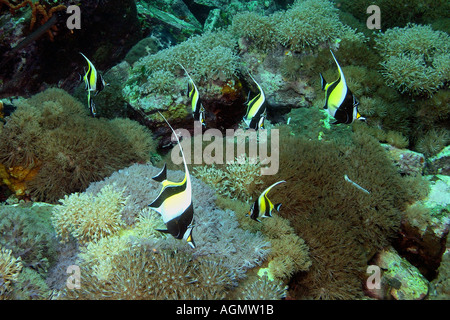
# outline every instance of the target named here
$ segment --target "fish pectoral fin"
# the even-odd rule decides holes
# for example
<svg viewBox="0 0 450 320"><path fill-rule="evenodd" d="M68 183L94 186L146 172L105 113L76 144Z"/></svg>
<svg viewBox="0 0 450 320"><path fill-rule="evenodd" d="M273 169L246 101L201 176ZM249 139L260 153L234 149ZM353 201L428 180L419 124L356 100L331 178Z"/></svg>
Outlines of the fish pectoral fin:
<svg viewBox="0 0 450 320"><path fill-rule="evenodd" d="M151 178L154 180L158 182L161 182L167 179L167 167L165 163L162 169L158 174Z"/></svg>

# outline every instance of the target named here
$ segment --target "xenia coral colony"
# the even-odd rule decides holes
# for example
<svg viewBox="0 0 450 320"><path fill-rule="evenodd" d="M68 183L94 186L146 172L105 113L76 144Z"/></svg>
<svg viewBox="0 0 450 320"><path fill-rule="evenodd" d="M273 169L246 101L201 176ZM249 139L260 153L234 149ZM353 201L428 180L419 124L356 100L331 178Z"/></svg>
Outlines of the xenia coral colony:
<svg viewBox="0 0 450 320"><path fill-rule="evenodd" d="M273 48L279 45L294 51L302 51L306 49L311 49L320 45L334 45L337 39L345 39L355 41L359 41L363 39L363 35L345 25L339 20L338 11L332 2L327 0L305 0L301 1L297 0L290 9L274 13L270 16L261 16L252 12L239 14L234 18L231 30L236 36L245 38L250 41L251 45L263 50Z"/></svg>
<svg viewBox="0 0 450 320"><path fill-rule="evenodd" d="M155 144L148 129L129 119L117 119L109 121L104 119L94 119L88 116L88 109L62 89L49 89L28 99L16 102L17 108L3 127L0 138L0 178L18 196L29 194L36 200L54 202L66 194L84 189L93 181L100 180L111 173L132 163L149 160L151 151L155 149ZM134 136L140 138L131 140Z"/></svg>
<svg viewBox="0 0 450 320"><path fill-rule="evenodd" d="M377 47L384 59L381 64L383 68L383 75L388 85L393 87L402 92L406 92L416 95L431 95L444 85L450 78L450 37L446 32L432 30L431 26L426 26L410 24L403 28L396 27L387 30L376 39Z"/></svg>
<svg viewBox="0 0 450 320"><path fill-rule="evenodd" d="M193 176L192 184L195 219L195 227L193 233L197 246L195 251L171 237L166 237L154 230L163 226L162 219L155 212L148 209L147 205L158 195L159 185L150 178L161 170L150 165L136 164L128 168L117 171L103 181L91 184L84 194L70 196L63 201L63 205L54 211L54 222L60 216L69 215L73 212L83 211L86 204L83 200L89 198L102 203L113 202L114 211L120 209L122 224L118 231L113 234L103 234L96 238L87 239L78 256L82 279L81 290L66 290L61 292L60 298L100 299L218 299L234 297L240 293L239 282L245 278L247 271L262 264L271 253L271 242L259 232L252 232L241 229L235 212L218 208L215 203L215 192ZM273 288L273 293L268 292L266 296L281 297L285 289L278 279L270 286L261 279L253 284ZM167 176L174 180L181 180L184 175L183 171L169 171ZM57 234L68 234L64 229L64 224L55 223ZM304 258L307 267L308 263L306 248ZM70 217L61 217L68 222ZM126 198L126 203L122 206L122 200ZM70 204L71 209L65 208Z"/></svg>

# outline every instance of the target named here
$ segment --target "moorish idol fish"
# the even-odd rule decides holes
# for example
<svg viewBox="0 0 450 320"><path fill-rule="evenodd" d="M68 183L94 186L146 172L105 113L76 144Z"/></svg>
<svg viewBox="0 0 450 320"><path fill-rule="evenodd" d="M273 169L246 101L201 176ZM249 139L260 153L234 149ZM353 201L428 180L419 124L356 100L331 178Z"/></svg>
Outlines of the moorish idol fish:
<svg viewBox="0 0 450 320"><path fill-rule="evenodd" d="M200 121L204 127L206 125L204 121L204 116L205 110L203 106L199 101L199 92L193 80L187 71L181 63L178 64L183 68L183 69L189 78L188 87L188 96L191 100L191 106L193 117L195 121Z"/></svg>
<svg viewBox="0 0 450 320"><path fill-rule="evenodd" d="M90 109L93 116L96 117L96 110L94 101L91 98L91 93L94 93L94 97L96 95L104 89L104 87L108 85L104 80L101 74L98 73L95 67L89 59L85 55L80 52L80 54L84 57L88 64L88 69L83 77L85 84L85 88L88 92L88 105Z"/></svg>
<svg viewBox="0 0 450 320"><path fill-rule="evenodd" d="M321 87L326 93L326 99L324 109L327 109L328 113L336 119L336 120L333 124L343 123L348 124L352 123L355 119L362 120L366 119L360 115L357 108L359 104L356 98L347 86L343 72L332 51L330 50L339 71L339 78L335 81L329 84L326 81L321 73L319 73L321 81Z"/></svg>
<svg viewBox="0 0 450 320"><path fill-rule="evenodd" d="M258 198L253 204L250 210L247 214L252 219L256 221L261 222L258 218L259 216L266 217L272 217L272 210L275 208L278 212L281 206L281 202L275 205L274 206L267 196L268 192L275 186L286 181L282 180L277 182L273 184L263 191L261 195Z"/></svg>
<svg viewBox="0 0 450 320"><path fill-rule="evenodd" d="M250 73L249 75L256 84L258 86L259 92L253 99L246 101L247 109L246 114L243 119L244 123L247 125L248 129L253 129L257 130L262 127L264 129L265 109L266 109L264 104L265 102L265 96L264 92L259 84L253 77Z"/></svg>
<svg viewBox="0 0 450 320"><path fill-rule="evenodd" d="M191 181L183 150L178 137L173 129L164 116L160 113L176 137L177 142L180 147L184 164L185 174L184 179L180 182L172 182L167 179L167 170L166 163L158 174L151 179L162 183L162 189L157 198L148 206L160 213L167 228L166 230L157 230L164 233L169 233L177 239L185 239L191 247L195 249L195 244L192 236L194 212L193 207L192 198Z"/></svg>

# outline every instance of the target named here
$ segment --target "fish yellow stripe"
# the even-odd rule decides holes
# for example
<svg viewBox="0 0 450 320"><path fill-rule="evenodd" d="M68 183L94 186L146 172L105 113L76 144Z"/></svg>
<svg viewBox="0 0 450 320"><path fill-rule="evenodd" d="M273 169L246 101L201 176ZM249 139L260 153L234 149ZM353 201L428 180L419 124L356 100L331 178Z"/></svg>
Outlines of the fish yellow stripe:
<svg viewBox="0 0 450 320"><path fill-rule="evenodd" d="M188 96L191 100L191 109L195 120L199 120L200 119L196 119L197 115L200 113L200 109L201 107L199 103L199 93L198 89L195 84L195 83L190 75L187 71L185 67L180 63L178 63L182 68L185 72L189 79L189 82L191 89L188 88Z"/></svg>
<svg viewBox="0 0 450 320"><path fill-rule="evenodd" d="M258 129L259 118L265 111L264 102L265 104L265 96L264 92L259 84L251 74L249 74L252 79L258 87L259 93L252 99L247 103L247 109L246 114L243 119L245 123L249 128ZM254 123L252 126L252 122Z"/></svg>

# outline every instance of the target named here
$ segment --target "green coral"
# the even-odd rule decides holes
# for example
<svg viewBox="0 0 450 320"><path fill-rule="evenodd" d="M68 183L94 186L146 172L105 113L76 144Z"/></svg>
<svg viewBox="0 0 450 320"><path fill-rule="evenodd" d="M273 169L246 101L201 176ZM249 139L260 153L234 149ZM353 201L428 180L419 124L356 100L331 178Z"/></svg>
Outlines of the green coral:
<svg viewBox="0 0 450 320"><path fill-rule="evenodd" d="M272 48L279 44L294 51L302 51L305 49L312 49L324 44L335 45L340 39L346 39L359 42L364 39L363 35L343 24L339 19L338 11L332 2L327 0L297 0L288 10L276 12L270 16L262 16L252 12L238 14L233 20L231 29L234 34L247 40L258 49L265 50Z"/></svg>
<svg viewBox="0 0 450 320"><path fill-rule="evenodd" d="M43 274L45 274L51 263L55 261L56 251L56 244L54 240L54 231L51 225L50 217L53 206L48 204L34 203L33 206L24 204L16 205L0 205L0 233L2 236L0 239L0 246L11 249L15 256L21 257L24 267L31 267Z"/></svg>
<svg viewBox="0 0 450 320"><path fill-rule="evenodd" d="M450 3L446 0L398 0L394 1L388 0L340 0L339 2L341 11L349 13L358 19L361 23L365 23L368 17L366 10L371 5L376 5L380 8L381 14L381 29L384 30L394 27L402 27L411 22L420 24L429 23L433 23L433 26L441 24L447 24L447 30L443 30L448 32L448 24L450 8Z"/></svg>
<svg viewBox="0 0 450 320"><path fill-rule="evenodd" d="M450 65L448 62L450 59L450 38L447 33L439 31L435 31L429 26L410 24L403 28L393 28L380 35L376 40L377 48L385 60L381 63L383 69L382 73L388 85L395 88L403 93L406 92L415 95L431 95L444 85L450 78Z"/></svg>
<svg viewBox="0 0 450 320"><path fill-rule="evenodd" d="M200 81L219 80L225 81L233 77L237 74L239 60L236 50L236 41L231 34L225 31L216 31L214 32L206 32L199 36L193 36L187 40L177 45L146 56L137 61L131 70L131 74L123 90L123 95L133 108L147 112L157 110L164 110L171 106L179 104L179 95L186 90L187 76L180 66L180 63L185 67L198 86Z"/></svg>

